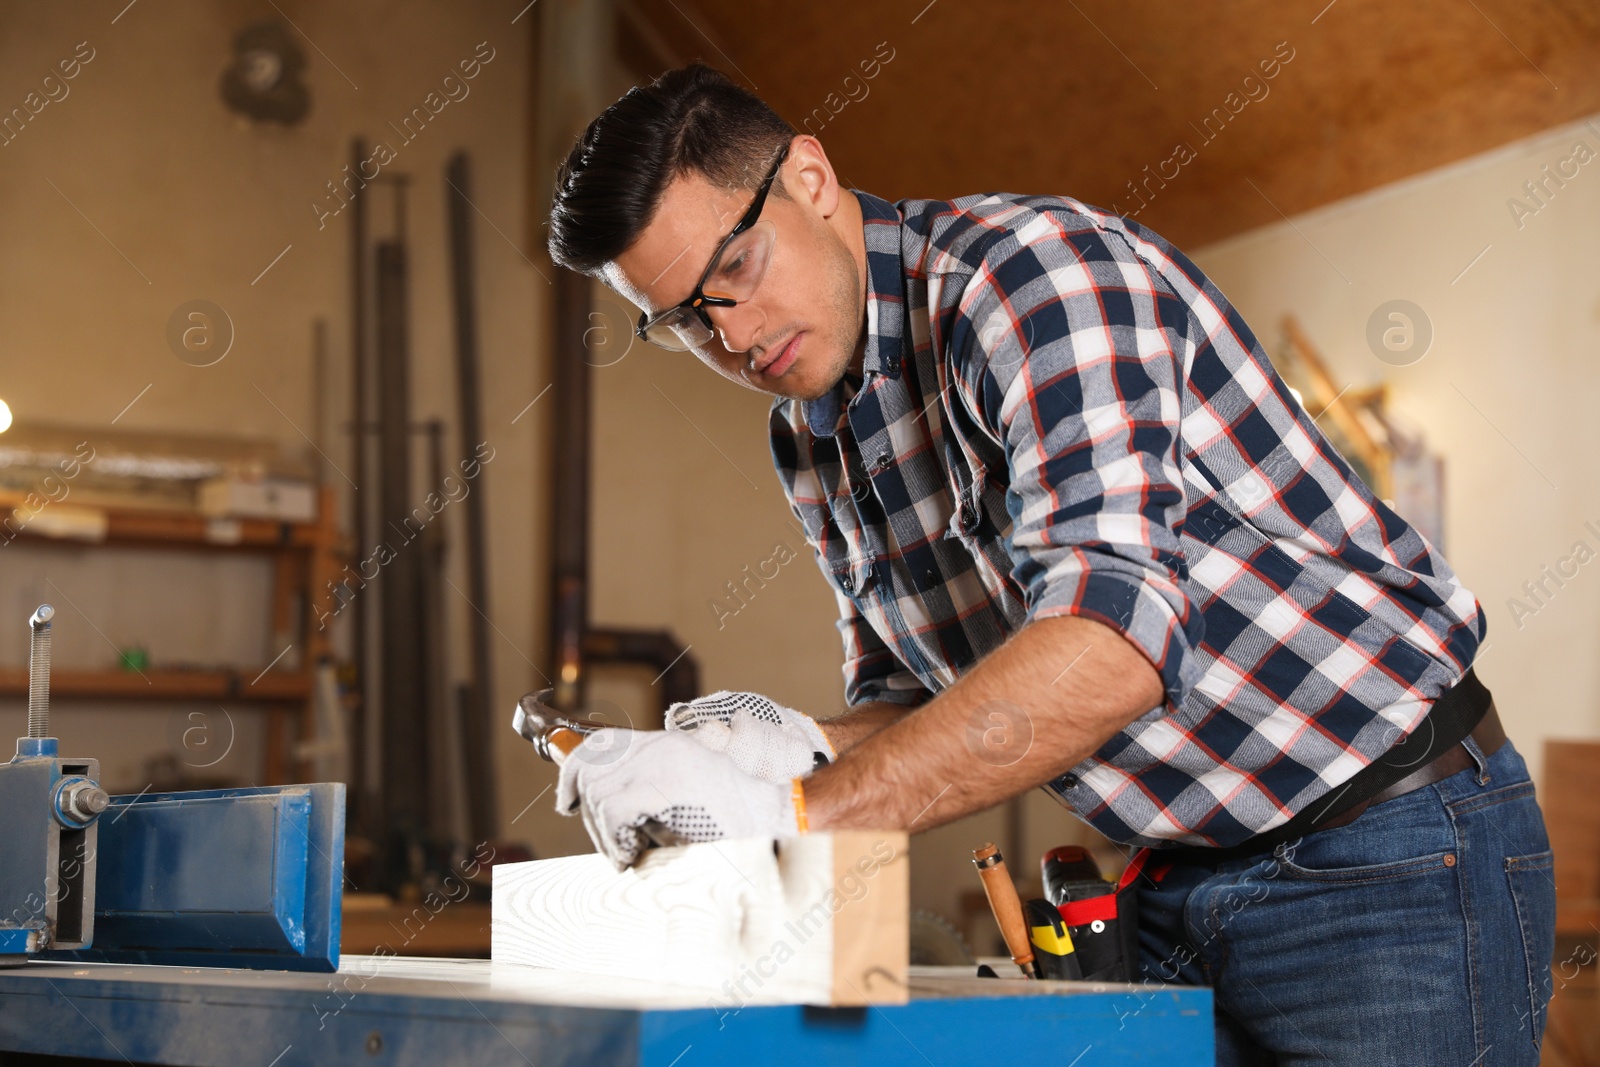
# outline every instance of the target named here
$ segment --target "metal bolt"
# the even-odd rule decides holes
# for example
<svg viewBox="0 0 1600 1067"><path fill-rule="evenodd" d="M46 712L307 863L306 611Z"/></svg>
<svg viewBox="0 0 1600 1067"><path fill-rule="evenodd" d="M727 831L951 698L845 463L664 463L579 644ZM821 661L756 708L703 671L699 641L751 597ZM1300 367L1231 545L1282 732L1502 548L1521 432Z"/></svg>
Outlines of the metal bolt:
<svg viewBox="0 0 1600 1067"><path fill-rule="evenodd" d="M70 829L88 826L109 806L109 796L96 782L80 777L68 777L61 782L56 798L56 814L59 821Z"/></svg>
<svg viewBox="0 0 1600 1067"><path fill-rule="evenodd" d="M86 784L73 790L68 799L68 806L71 811L85 821L92 820L106 809L109 803L109 796L100 786Z"/></svg>
<svg viewBox="0 0 1600 1067"><path fill-rule="evenodd" d="M29 672L28 733L29 738L44 738L49 736L49 689L51 621L55 612L51 605L43 604L38 607L29 620L31 634Z"/></svg>

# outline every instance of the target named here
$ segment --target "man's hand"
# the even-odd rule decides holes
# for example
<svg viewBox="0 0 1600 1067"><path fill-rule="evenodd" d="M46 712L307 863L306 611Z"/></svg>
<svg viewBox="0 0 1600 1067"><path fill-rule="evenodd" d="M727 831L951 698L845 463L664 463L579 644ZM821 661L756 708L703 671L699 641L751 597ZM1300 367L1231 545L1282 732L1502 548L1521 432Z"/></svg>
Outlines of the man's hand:
<svg viewBox="0 0 1600 1067"><path fill-rule="evenodd" d="M790 837L800 833L795 802L796 782L763 782L742 773L727 754L709 750L683 733L609 728L591 734L561 762L555 806L564 815L580 813L594 845L621 870L636 862L641 852L651 844L667 845L740 837Z"/></svg>
<svg viewBox="0 0 1600 1067"><path fill-rule="evenodd" d="M692 701L671 705L666 714L666 730L684 733L712 751L725 752L741 771L762 781L785 782L804 776L835 757L835 749L817 722L808 715L783 706L759 694L722 690Z"/></svg>

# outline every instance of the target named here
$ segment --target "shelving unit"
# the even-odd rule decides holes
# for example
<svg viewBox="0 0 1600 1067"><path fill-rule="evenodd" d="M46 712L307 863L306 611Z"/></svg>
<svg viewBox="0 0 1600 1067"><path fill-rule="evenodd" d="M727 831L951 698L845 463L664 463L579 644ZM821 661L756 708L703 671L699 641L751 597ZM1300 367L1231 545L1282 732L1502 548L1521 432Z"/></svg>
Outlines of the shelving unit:
<svg viewBox="0 0 1600 1067"><path fill-rule="evenodd" d="M281 784L303 777L303 768L293 754L295 742L311 739L315 733L315 668L320 661L331 656L331 631L315 625L319 595L342 569L346 553L337 528L333 487L321 486L316 522L300 523L260 519L214 518L172 511L106 508L107 528L104 540L67 542L22 528L17 540L38 544L69 544L82 547L137 547L192 551L246 552L269 555L274 562L271 633L286 634L301 652L298 670L282 670L267 664L213 670L148 669L140 673L123 670L52 670L52 697L134 701L233 701L265 711L268 723L263 784ZM0 668L0 696L27 698L27 668ZM0 513L22 504L22 494L0 492Z"/></svg>

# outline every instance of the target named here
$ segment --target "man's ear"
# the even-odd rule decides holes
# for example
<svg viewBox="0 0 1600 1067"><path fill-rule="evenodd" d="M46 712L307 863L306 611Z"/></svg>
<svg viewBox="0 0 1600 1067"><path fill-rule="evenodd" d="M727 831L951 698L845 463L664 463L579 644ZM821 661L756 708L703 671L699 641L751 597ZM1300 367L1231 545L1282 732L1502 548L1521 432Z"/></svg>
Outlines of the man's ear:
<svg viewBox="0 0 1600 1067"><path fill-rule="evenodd" d="M782 177L790 197L803 206L823 218L828 218L837 210L841 191L836 175L819 140L810 134L800 134L791 143L789 159L794 166L786 165Z"/></svg>

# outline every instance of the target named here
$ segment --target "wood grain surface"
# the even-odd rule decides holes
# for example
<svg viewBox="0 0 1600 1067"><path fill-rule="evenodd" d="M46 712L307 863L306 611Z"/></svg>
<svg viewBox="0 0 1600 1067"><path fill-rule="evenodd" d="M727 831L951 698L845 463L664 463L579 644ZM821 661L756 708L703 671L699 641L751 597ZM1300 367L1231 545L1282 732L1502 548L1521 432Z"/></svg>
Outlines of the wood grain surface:
<svg viewBox="0 0 1600 1067"><path fill-rule="evenodd" d="M767 838L720 841L652 851L638 866L619 873L599 854L495 866L491 956L495 961L659 982L677 999L685 988L703 990L710 1005L732 1010L753 1003L857 1004L905 1002L907 996L909 863L905 833L847 832L807 835L777 843Z"/></svg>

